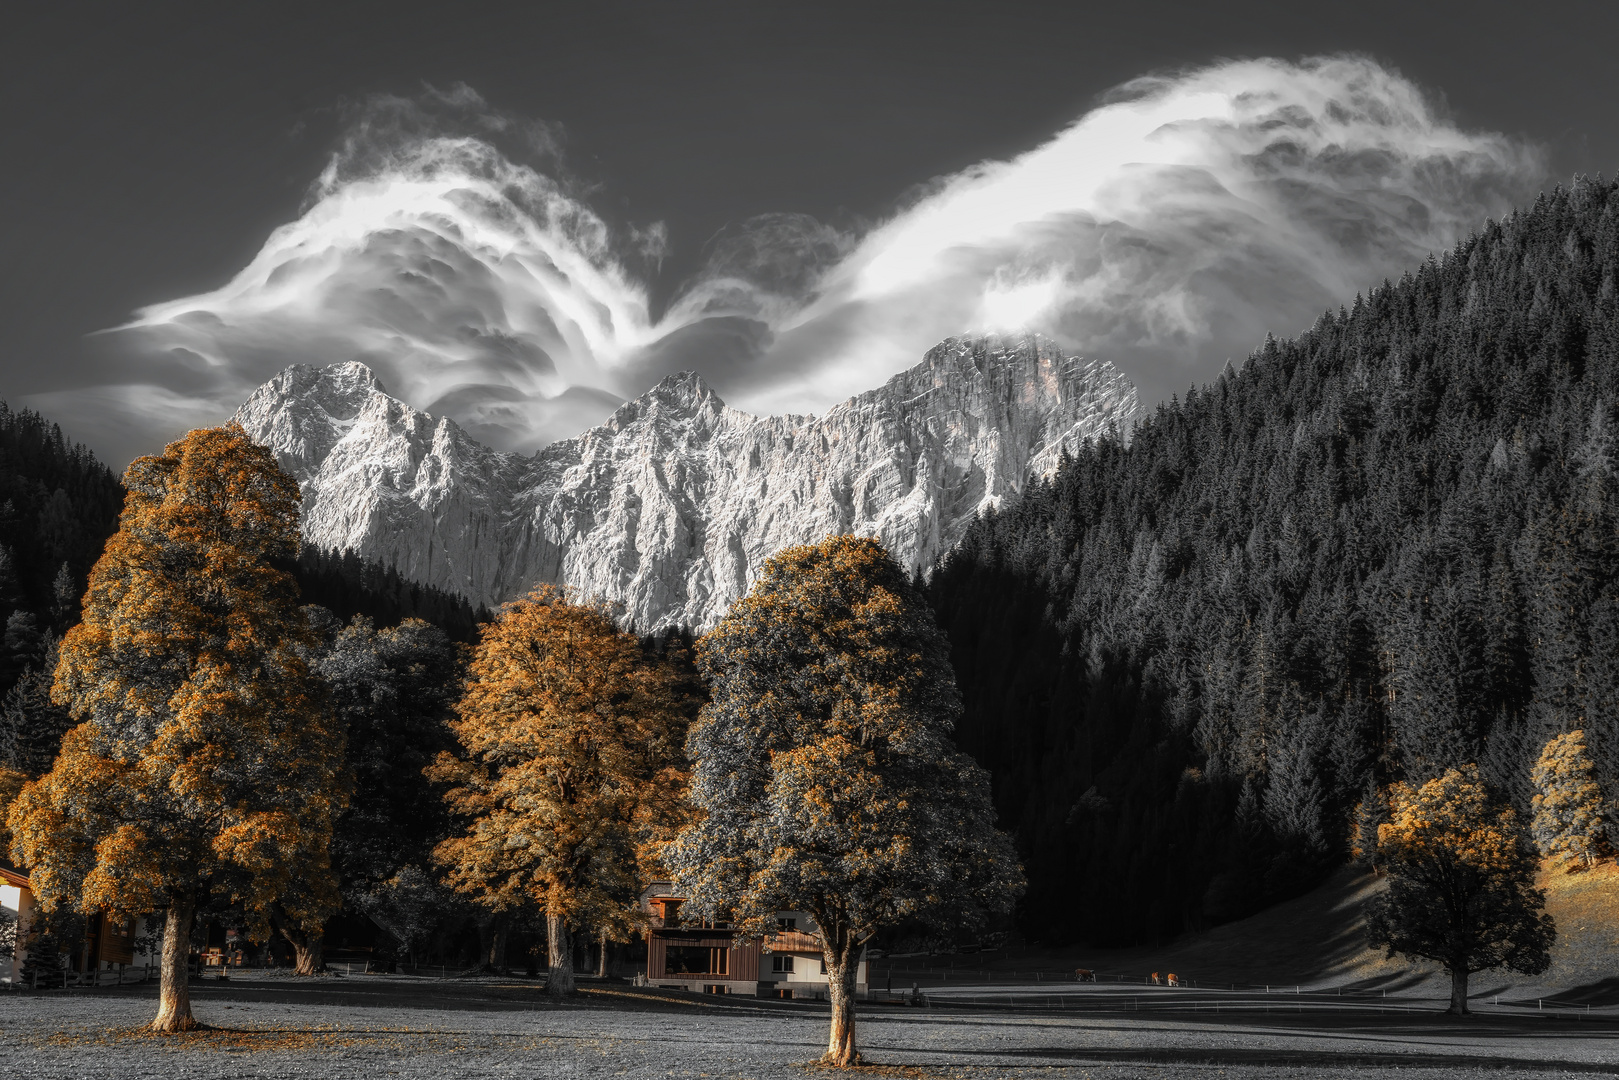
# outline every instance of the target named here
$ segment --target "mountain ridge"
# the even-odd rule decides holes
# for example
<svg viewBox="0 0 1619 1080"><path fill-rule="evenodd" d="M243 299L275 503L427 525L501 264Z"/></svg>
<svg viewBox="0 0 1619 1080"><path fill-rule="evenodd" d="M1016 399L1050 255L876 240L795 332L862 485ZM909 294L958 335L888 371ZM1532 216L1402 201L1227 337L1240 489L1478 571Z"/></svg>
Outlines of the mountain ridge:
<svg viewBox="0 0 1619 1080"><path fill-rule="evenodd" d="M392 397L363 363L289 367L254 392L234 417L304 486L304 538L330 550L354 550L423 582L492 606L545 582L560 583L609 602L639 629L711 626L748 586L763 560L782 547L841 531L880 536L908 571L924 572L957 541L975 514L1020 489L1027 475L1050 475L1063 452L1112 432L1126 438L1140 411L1134 388L1109 363L1066 355L1045 338L949 338L882 386L844 401L821 416L756 416L730 408L695 372L672 374L595 427L526 456L486 448L449 418L431 416Z"/></svg>

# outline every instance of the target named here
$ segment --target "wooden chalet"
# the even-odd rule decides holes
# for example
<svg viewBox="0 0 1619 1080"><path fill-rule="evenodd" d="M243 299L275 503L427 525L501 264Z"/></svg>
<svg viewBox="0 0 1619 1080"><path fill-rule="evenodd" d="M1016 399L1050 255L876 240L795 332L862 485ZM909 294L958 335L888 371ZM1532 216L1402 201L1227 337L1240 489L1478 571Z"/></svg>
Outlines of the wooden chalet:
<svg viewBox="0 0 1619 1080"><path fill-rule="evenodd" d="M642 908L648 916L646 981L651 986L707 993L824 1000L828 995L828 978L813 920L806 913L782 911L777 916L777 931L761 941L743 942L730 923L682 919L679 910L684 898L675 894L670 882L655 882L642 893ZM863 955L857 971L857 996L867 992L867 966Z"/></svg>

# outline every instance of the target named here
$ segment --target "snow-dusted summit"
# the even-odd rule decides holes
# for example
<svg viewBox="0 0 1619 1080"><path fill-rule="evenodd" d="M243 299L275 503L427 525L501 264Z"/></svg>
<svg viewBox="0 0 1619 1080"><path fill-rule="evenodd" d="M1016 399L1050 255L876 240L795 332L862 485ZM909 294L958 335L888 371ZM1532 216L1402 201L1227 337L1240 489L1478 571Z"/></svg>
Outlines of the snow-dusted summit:
<svg viewBox="0 0 1619 1080"><path fill-rule="evenodd" d="M930 351L918 366L817 416L758 417L729 408L695 373L673 374L598 427L527 457L493 451L470 438L453 421L416 411L386 393L370 370L359 363L290 367L255 391L234 417L304 488L304 538L325 548L355 550L415 578L493 606L544 582L560 582L613 603L642 631L677 624L707 629L743 594L765 559L783 547L841 532L879 536L904 567L923 570L958 541L975 512L1054 469L1061 451L1113 429L1127 437L1139 411L1135 389L1108 363L1065 356L1044 339L950 339Z"/></svg>

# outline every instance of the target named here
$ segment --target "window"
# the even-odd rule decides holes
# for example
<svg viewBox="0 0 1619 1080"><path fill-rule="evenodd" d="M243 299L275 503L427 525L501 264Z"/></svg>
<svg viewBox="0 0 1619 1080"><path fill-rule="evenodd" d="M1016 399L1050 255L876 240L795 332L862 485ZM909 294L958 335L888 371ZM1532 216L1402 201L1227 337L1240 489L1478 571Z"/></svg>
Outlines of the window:
<svg viewBox="0 0 1619 1080"><path fill-rule="evenodd" d="M791 973L794 969L794 955L777 953L772 955L772 973Z"/></svg>
<svg viewBox="0 0 1619 1080"><path fill-rule="evenodd" d="M776 920L778 931L796 931L796 917L781 917Z"/></svg>
<svg viewBox="0 0 1619 1080"><path fill-rule="evenodd" d="M670 944L666 949L665 971L667 975L688 974L728 974L728 948L696 945L680 945Z"/></svg>
<svg viewBox="0 0 1619 1080"><path fill-rule="evenodd" d="M827 975L827 968L826 963L824 959L820 960L820 975Z"/></svg>

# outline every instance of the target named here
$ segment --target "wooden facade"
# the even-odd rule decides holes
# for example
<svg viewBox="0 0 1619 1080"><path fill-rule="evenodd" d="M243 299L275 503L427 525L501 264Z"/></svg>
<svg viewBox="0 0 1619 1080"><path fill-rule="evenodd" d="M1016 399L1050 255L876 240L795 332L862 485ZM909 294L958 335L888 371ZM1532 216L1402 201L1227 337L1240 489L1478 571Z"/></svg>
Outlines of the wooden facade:
<svg viewBox="0 0 1619 1080"><path fill-rule="evenodd" d="M777 930L762 941L739 942L737 932L727 925L680 919L679 909L684 899L671 894L671 884L657 881L643 893L643 909L648 915L646 981L653 986L707 993L745 994L756 996L824 999L828 988L819 939L807 914L795 912L781 912ZM857 995L866 992L866 964L862 956L857 975Z"/></svg>
<svg viewBox="0 0 1619 1080"><path fill-rule="evenodd" d="M701 981L711 976L713 982L758 982L760 950L757 944L739 946L732 931L720 929L681 929L659 928L648 935L648 956L647 977L654 981L673 978L685 981ZM671 952L675 961L671 965Z"/></svg>

